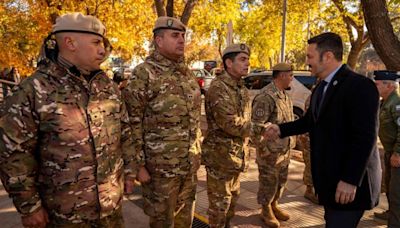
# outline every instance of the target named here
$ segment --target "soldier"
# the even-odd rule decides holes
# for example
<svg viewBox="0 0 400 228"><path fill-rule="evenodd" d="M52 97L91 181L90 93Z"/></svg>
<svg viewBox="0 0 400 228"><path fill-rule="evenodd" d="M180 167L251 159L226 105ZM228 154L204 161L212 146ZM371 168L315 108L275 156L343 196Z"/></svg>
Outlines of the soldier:
<svg viewBox="0 0 400 228"><path fill-rule="evenodd" d="M382 98L382 103L379 116L380 127L379 128L379 137L383 145L385 153L384 157L385 171L385 177L386 195L388 199L389 206L389 210L382 213L375 213L375 216L379 218L388 219L388 227L400 227L400 98L398 76L396 73L387 71L374 71L375 78L375 82L378 89L379 93Z"/></svg>
<svg viewBox="0 0 400 228"><path fill-rule="evenodd" d="M229 227L230 221L234 214L234 209L239 196L240 188L239 177L240 173L247 170L249 159L249 152L248 143L252 125L250 117L251 111L251 106L247 90L244 85L243 76L247 75L249 66L249 60L250 50L248 46L244 44L234 44L227 47L223 52L223 61L225 72L213 80L206 95L205 106L207 117L208 129L208 133L202 145L203 151L202 160L206 167L207 175L207 189L209 204L208 214L210 227L214 228L225 227Z"/></svg>
<svg viewBox="0 0 400 228"><path fill-rule="evenodd" d="M126 109L117 86L100 69L100 65L107 57L110 49L105 45L105 26L94 16L85 16L80 13L71 13L60 16L53 27L50 35L44 42L44 56L40 65L33 75L14 88L13 94L6 99L6 113L0 120L0 174L2 182L22 217L22 224L26 227L123 227L121 208L125 177L126 191L132 191L134 177L134 149Z"/></svg>
<svg viewBox="0 0 400 228"><path fill-rule="evenodd" d="M295 137L288 137L274 141L269 141L261 137L260 133L263 129L259 127L269 122L277 124L288 122L294 120L293 107L291 99L285 90L289 88L289 85L293 78L293 70L291 65L286 63L279 63L274 66L272 75L273 81L268 85L262 89L260 93L254 98L252 112L252 122L256 125L255 127L253 140L256 146L257 154L257 161L259 172L259 189L257 197L258 203L262 205L261 217L266 225L270 227L280 227L279 220L286 221L290 218L289 214L278 207L278 201L281 197L287 180L290 157L290 151L295 145Z"/></svg>
<svg viewBox="0 0 400 228"><path fill-rule="evenodd" d="M197 173L200 163L200 144L201 132L200 128L201 100L200 89L194 76L184 62L185 36L186 29L182 22L172 17L158 17L153 30L155 50L151 52L144 62L135 68L123 92L134 133L136 151L141 154L136 161L139 167L138 180L142 183L144 202L144 211L150 218L150 227L191 227L194 214L194 204L197 182Z"/></svg>

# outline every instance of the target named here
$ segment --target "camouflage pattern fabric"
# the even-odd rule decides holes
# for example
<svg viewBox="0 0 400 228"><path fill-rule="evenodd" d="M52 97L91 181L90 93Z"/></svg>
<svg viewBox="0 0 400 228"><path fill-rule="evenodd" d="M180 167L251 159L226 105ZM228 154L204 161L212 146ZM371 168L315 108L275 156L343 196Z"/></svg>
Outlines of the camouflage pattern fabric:
<svg viewBox="0 0 400 228"><path fill-rule="evenodd" d="M305 185L309 186L313 186L313 184L311 172L311 161L310 141L309 134L307 133L305 134L304 134L297 136L297 139L300 143L303 150L302 149L303 158L305 166L303 173L303 181Z"/></svg>
<svg viewBox="0 0 400 228"><path fill-rule="evenodd" d="M123 195L124 169L126 178L135 178L134 149L126 109L117 86L102 72L96 73L88 83L82 76L75 76L60 65L51 62L46 65L42 65L33 75L25 80L13 90L13 95L6 99L6 113L0 120L0 175L4 186L12 199L17 210L24 215L28 215L36 211L43 206L54 224L80 223L105 217L112 214L121 207L121 202Z"/></svg>
<svg viewBox="0 0 400 228"><path fill-rule="evenodd" d="M224 227L229 220L234 216L234 209L239 193L240 184L239 177L240 172L247 170L249 162L249 152L248 143L252 127L250 114L251 110L248 92L244 85L243 80L236 81L226 72L213 80L207 93L205 102L206 108L208 127L208 133L203 143L203 149L202 160L206 167L207 171L207 189L209 201L209 219L211 227Z"/></svg>
<svg viewBox="0 0 400 228"><path fill-rule="evenodd" d="M205 106L207 116L208 130L207 137L204 139L202 147L202 162L207 168L216 171L221 171L226 174L235 174L247 170L249 161L249 146L248 148L249 137L252 129L251 118L251 106L247 89L244 85L243 80L237 81L233 79L226 72L213 80L206 95Z"/></svg>
<svg viewBox="0 0 400 228"><path fill-rule="evenodd" d="M271 203L277 193L278 188L283 188L287 181L288 169L290 158L290 149L294 148L295 144L295 137L287 137L282 139L278 139L272 142L267 140L262 137L263 125L268 122L279 124L294 120L292 101L286 92L278 90L273 82L272 82L262 89L260 93L254 98L252 112L252 120L254 124L254 137L252 138L253 142L256 146L257 156L257 161L259 172L259 181L258 202L263 205Z"/></svg>
<svg viewBox="0 0 400 228"><path fill-rule="evenodd" d="M189 175L181 175L169 178L163 177L152 177L151 184L143 184L144 207L144 211L150 218L150 227L159 228L171 228L176 227L189 228L192 226L192 222L194 215L194 203L196 195L197 178L197 174L193 174Z"/></svg>
<svg viewBox="0 0 400 228"><path fill-rule="evenodd" d="M108 216L100 219L88 221L82 222L84 223L70 224L58 224L52 223L54 221L50 221L51 223L47 224L46 228L125 228L124 223L121 206L120 208L115 211L115 212Z"/></svg>
<svg viewBox="0 0 400 228"><path fill-rule="evenodd" d="M197 178L194 177L200 165L201 141L200 119L201 113L201 96L199 86L193 74L184 63L182 58L179 62L174 62L162 56L155 50L143 63L137 66L123 91L124 98L126 102L131 124L133 128L133 137L137 154L135 158L137 165L146 167L153 180L146 186L152 194L145 190L143 195L146 203L144 212L150 216L151 227L171 227L174 223L172 214L187 219L193 218L193 212L187 208L194 206L194 194L196 190ZM178 214L175 205L184 205L185 210ZM162 199L170 191L169 199ZM175 224L179 224L179 218L175 217ZM169 186L170 190L166 191L164 185ZM183 227L189 227L187 221Z"/></svg>
<svg viewBox="0 0 400 228"><path fill-rule="evenodd" d="M235 207L239 198L240 190L240 173L229 175L227 175L213 171L214 170L207 170L207 190L209 205L208 213L209 217L209 226L212 228L220 228L229 227L230 220L232 219L235 213Z"/></svg>

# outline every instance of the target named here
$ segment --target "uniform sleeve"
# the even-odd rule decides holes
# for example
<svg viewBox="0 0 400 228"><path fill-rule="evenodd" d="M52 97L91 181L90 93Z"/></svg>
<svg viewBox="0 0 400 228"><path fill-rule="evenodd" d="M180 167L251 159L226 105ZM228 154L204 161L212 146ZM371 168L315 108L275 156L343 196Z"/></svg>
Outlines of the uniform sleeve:
<svg viewBox="0 0 400 228"><path fill-rule="evenodd" d="M121 101L121 133L122 131L121 140L121 144L123 156L124 163L124 167L125 179L134 180L136 177L137 173L137 169L135 159L136 154L135 153L135 148L133 142L134 142L132 133L132 129L129 123L129 119L125 103Z"/></svg>
<svg viewBox="0 0 400 228"><path fill-rule="evenodd" d="M251 121L246 120L246 118L238 115L238 111L236 106L234 102L224 87L219 84L214 84L207 94L207 101L205 102L209 104L209 113L212 115L220 129L222 129L226 133L233 136L240 137L244 138L250 135L251 126Z"/></svg>
<svg viewBox="0 0 400 228"><path fill-rule="evenodd" d="M252 142L259 146L261 141L262 141L262 132L263 132L265 127L264 127L267 122L270 122L270 119L271 115L274 111L275 103L273 99L269 96L268 95L266 96L262 94L258 94L254 99L252 107L252 121L253 125L252 134Z"/></svg>
<svg viewBox="0 0 400 228"><path fill-rule="evenodd" d="M132 136L134 148L134 161L137 167L138 168L145 165L144 141L143 136L144 135L142 122L146 104L147 106L147 93L146 95L147 80L148 76L146 71L142 68L138 69L138 66L132 73L131 77L130 77L126 86L122 92L124 100L126 104L126 108L129 120L129 123L132 130Z"/></svg>
<svg viewBox="0 0 400 228"><path fill-rule="evenodd" d="M395 105L394 106L391 111L392 117L395 122L396 127L396 140L394 144L393 151L394 152L400 154L400 103L399 103Z"/></svg>
<svg viewBox="0 0 400 228"><path fill-rule="evenodd" d="M5 188L19 213L26 215L30 214L41 208L41 202L40 197L35 185L38 173L38 163L36 159L35 149L38 138L37 134L39 119L37 114L34 110L34 89L25 83L24 86L18 87L14 92L14 94L6 99L5 109L5 113L0 120L0 177ZM46 108L44 105L42 108Z"/></svg>

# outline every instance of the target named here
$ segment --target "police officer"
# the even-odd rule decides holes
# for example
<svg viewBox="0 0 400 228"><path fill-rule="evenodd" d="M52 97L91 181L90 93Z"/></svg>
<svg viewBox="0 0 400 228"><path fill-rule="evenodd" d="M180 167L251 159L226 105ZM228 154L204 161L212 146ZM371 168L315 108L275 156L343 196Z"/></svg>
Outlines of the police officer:
<svg viewBox="0 0 400 228"><path fill-rule="evenodd" d="M191 227L194 211L194 204L197 181L197 173L200 163L200 144L201 132L200 128L201 100L200 89L194 76L184 62L185 38L186 27L177 19L170 17L160 17L156 20L153 32L154 38L153 43L155 48L142 64L138 65L134 70L123 92L134 133L135 149L139 154L136 160L139 167L138 180L142 183L144 202L144 211L150 218L150 227Z"/></svg>
<svg viewBox="0 0 400 228"><path fill-rule="evenodd" d="M380 217L384 216L385 213L388 213L388 227L400 227L400 99L398 78L399 76L396 72L384 71L374 71L375 78L375 82L382 100L382 102L379 117L380 124L379 131L379 136L384 148L385 177L386 195L388 197L389 207L389 211L382 214L375 214L375 216Z"/></svg>
<svg viewBox="0 0 400 228"><path fill-rule="evenodd" d="M262 89L260 93L254 98L252 112L252 121L255 125L254 138L254 142L256 146L257 154L257 161L259 172L259 189L257 197L258 203L262 205L262 209L261 216L263 220L268 227L280 227L279 220L285 221L290 218L289 214L278 207L278 201L281 197L287 180L290 157L290 151L295 145L295 137L288 137L274 141L270 141L263 138L261 132L264 128L260 127L269 122L276 124L288 122L294 120L293 107L292 102L288 94L285 90L289 88L289 85L293 78L292 66L287 63L278 63L273 67L272 82Z"/></svg>
<svg viewBox="0 0 400 228"><path fill-rule="evenodd" d="M103 44L105 40L105 27L97 18L76 13L61 15L53 26L51 35L45 40L44 55L40 65L33 75L22 82L6 100L6 113L0 120L0 177L15 206L22 217L23 227L123 227L121 208L124 186L124 175L128 192L132 190L134 177L134 151L127 113L118 88L100 69L100 65L107 57L106 48Z"/></svg>
<svg viewBox="0 0 400 228"><path fill-rule="evenodd" d="M244 85L242 77L248 74L250 50L248 46L244 44L234 44L227 47L223 52L223 61L225 72L221 75L213 80L206 95L205 106L207 117L208 129L208 133L202 145L203 151L202 160L206 167L207 175L207 189L209 204L208 214L210 227L214 228L225 227L229 227L230 220L234 215L234 209L239 196L240 186L239 177L240 173L247 170L249 159L249 152L248 143L252 125L250 117L251 111L251 104L249 99L248 92Z"/></svg>

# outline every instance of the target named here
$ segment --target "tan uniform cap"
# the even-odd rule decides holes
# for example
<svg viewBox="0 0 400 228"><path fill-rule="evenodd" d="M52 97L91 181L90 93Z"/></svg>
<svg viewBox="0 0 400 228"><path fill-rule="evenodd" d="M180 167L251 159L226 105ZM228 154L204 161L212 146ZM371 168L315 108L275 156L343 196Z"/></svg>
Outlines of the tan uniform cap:
<svg viewBox="0 0 400 228"><path fill-rule="evenodd" d="M227 54L232 53L244 53L250 56L250 49L246 44L242 43L240 44L234 44L230 45L224 49L222 58L223 57Z"/></svg>
<svg viewBox="0 0 400 228"><path fill-rule="evenodd" d="M283 71L281 72L288 71L293 71L292 65L287 63L279 63L275 65L274 65L272 69L274 71Z"/></svg>
<svg viewBox="0 0 400 228"><path fill-rule="evenodd" d="M68 32L75 32L90 33L104 37L106 32L106 28L105 27L100 20L93 16L89 15L84 15L80 13L74 12L76 13L70 13L59 16L56 20L56 23L53 25L52 30L53 33Z"/></svg>
<svg viewBox="0 0 400 228"><path fill-rule="evenodd" d="M157 19L154 26L153 31L154 32L159 29L169 29L176 30L184 32L186 31L186 27L179 19L171 17L163 16L162 16Z"/></svg>

